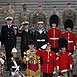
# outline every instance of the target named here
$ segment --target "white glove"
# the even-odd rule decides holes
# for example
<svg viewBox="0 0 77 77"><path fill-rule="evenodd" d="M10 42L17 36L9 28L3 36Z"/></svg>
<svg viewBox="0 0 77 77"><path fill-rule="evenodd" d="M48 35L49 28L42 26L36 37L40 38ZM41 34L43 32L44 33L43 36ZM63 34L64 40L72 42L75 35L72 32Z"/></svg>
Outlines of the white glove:
<svg viewBox="0 0 77 77"><path fill-rule="evenodd" d="M28 58L27 56L26 61L29 61L29 57Z"/></svg>
<svg viewBox="0 0 77 77"><path fill-rule="evenodd" d="M1 64L4 64L4 61L1 57L0 60Z"/></svg>
<svg viewBox="0 0 77 77"><path fill-rule="evenodd" d="M72 63L70 66L70 69L72 69Z"/></svg>
<svg viewBox="0 0 77 77"><path fill-rule="evenodd" d="M57 73L55 72L54 70L53 74Z"/></svg>
<svg viewBox="0 0 77 77"><path fill-rule="evenodd" d="M11 72L12 76L14 76L14 72Z"/></svg>
<svg viewBox="0 0 77 77"><path fill-rule="evenodd" d="M57 66L57 70L59 71L59 66Z"/></svg>
<svg viewBox="0 0 77 77"><path fill-rule="evenodd" d="M47 44L44 45L40 48L45 49L46 49Z"/></svg>

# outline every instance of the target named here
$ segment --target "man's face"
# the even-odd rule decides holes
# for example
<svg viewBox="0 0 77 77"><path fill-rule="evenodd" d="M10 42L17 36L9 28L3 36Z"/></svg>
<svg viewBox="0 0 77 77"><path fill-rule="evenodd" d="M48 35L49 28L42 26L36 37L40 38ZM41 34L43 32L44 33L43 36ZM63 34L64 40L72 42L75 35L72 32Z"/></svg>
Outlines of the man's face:
<svg viewBox="0 0 77 77"><path fill-rule="evenodd" d="M50 50L51 46L52 45L49 45L45 48L48 50Z"/></svg>
<svg viewBox="0 0 77 77"><path fill-rule="evenodd" d="M28 48L33 49L34 47L34 45L32 44L28 46L30 47Z"/></svg>
<svg viewBox="0 0 77 77"><path fill-rule="evenodd" d="M26 5L23 5L23 9L26 9Z"/></svg>
<svg viewBox="0 0 77 77"><path fill-rule="evenodd" d="M7 23L9 25L13 24L12 23L12 20L8 20Z"/></svg>
<svg viewBox="0 0 77 77"><path fill-rule="evenodd" d="M64 47L60 49L65 52L66 50L66 48Z"/></svg>
<svg viewBox="0 0 77 77"><path fill-rule="evenodd" d="M57 11L56 10L56 8L53 8L53 12Z"/></svg>
<svg viewBox="0 0 77 77"><path fill-rule="evenodd" d="M69 33L71 30L71 28L69 27L66 29Z"/></svg>
<svg viewBox="0 0 77 77"><path fill-rule="evenodd" d="M24 29L28 29L28 25L26 25L25 24Z"/></svg>
<svg viewBox="0 0 77 77"><path fill-rule="evenodd" d="M54 22L52 25L52 28L56 28L56 24Z"/></svg>
<svg viewBox="0 0 77 77"><path fill-rule="evenodd" d="M12 55L15 56L16 56L16 52L13 52Z"/></svg>
<svg viewBox="0 0 77 77"><path fill-rule="evenodd" d="M41 11L42 9L42 7L38 7L38 11Z"/></svg>
<svg viewBox="0 0 77 77"><path fill-rule="evenodd" d="M41 29L43 28L43 24L38 24L40 30Z"/></svg>
<svg viewBox="0 0 77 77"><path fill-rule="evenodd" d="M67 5L68 10L70 7L71 9L71 4L69 5Z"/></svg>

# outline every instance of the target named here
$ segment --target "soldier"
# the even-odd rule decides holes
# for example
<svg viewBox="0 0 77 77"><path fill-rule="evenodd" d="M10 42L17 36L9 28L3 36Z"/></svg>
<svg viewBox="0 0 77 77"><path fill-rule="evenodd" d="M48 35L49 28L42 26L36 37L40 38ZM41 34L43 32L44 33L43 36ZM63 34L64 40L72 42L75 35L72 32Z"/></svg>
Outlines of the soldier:
<svg viewBox="0 0 77 77"><path fill-rule="evenodd" d="M67 48L68 52L69 52L73 54L73 50L75 49L76 44L75 33L72 32L73 27L73 23L71 19L67 19L65 22L64 27L66 31L66 32L63 33L62 36L67 38L68 42L68 50Z"/></svg>
<svg viewBox="0 0 77 77"><path fill-rule="evenodd" d="M28 49L25 53L24 51L24 56L23 60L26 65L27 63L26 75L30 77L40 77L40 63L39 56L38 56L35 54L36 50L35 48L34 50L34 44L33 40L30 40L29 47L29 51Z"/></svg>
<svg viewBox="0 0 77 77"><path fill-rule="evenodd" d="M71 3L68 3L67 5L67 9L64 10L63 15L63 25L67 19L71 19L72 20L74 25L76 24L76 14L75 10L71 8Z"/></svg>
<svg viewBox="0 0 77 77"><path fill-rule="evenodd" d="M58 43L58 47L59 45L60 52L59 52L55 55L57 55L56 61L57 71L61 73L63 75L60 77L68 77L68 71L72 70L73 65L73 61L72 58L71 53L67 52L66 50L68 47L68 41L65 37L61 37L60 39L59 37Z"/></svg>
<svg viewBox="0 0 77 77"><path fill-rule="evenodd" d="M62 33L60 29L58 28L57 28L59 20L58 16L56 15L52 15L50 19L50 23L51 29L48 30L48 42L51 42L52 46L51 44L51 50L55 52L56 54L58 51L58 39L61 37Z"/></svg>
<svg viewBox="0 0 77 77"><path fill-rule="evenodd" d="M40 5L38 5L37 11L34 12L33 17L33 21L32 19L34 27L36 30L38 27L38 23L39 21L43 21L44 23L44 28L46 28L47 24L46 16L44 11L42 10L42 6Z"/></svg>
<svg viewBox="0 0 77 77"><path fill-rule="evenodd" d="M3 77L4 72L4 68L5 56L3 52L0 52L0 77Z"/></svg>
<svg viewBox="0 0 77 77"><path fill-rule="evenodd" d="M13 48L11 52L12 54L14 56L9 59L9 63L10 75L12 75L12 76L16 73L13 73L17 70L20 70L22 68L23 62L21 59L22 58L17 57L17 49L15 48Z"/></svg>
<svg viewBox="0 0 77 77"><path fill-rule="evenodd" d="M27 21L29 22L29 27L33 26L32 25L31 17L31 13L30 10L27 9L27 4L25 3L22 4L23 9L19 14L19 18L20 28L20 30L22 26L22 22Z"/></svg>
<svg viewBox="0 0 77 77"><path fill-rule="evenodd" d="M21 52L22 59L24 55L23 56L23 52L27 51L29 49L28 45L29 41L33 39L33 33L30 29L29 31L29 22L27 21L23 22L22 24L24 27L24 29L21 34L21 46L20 44Z"/></svg>
<svg viewBox="0 0 77 77"><path fill-rule="evenodd" d="M7 6L0 8L0 10L2 10L3 15L5 22L6 22L5 18L11 16L9 17L13 17L13 21L15 24L15 11L11 9L11 5L12 4L8 3Z"/></svg>
<svg viewBox="0 0 77 77"><path fill-rule="evenodd" d="M49 43L46 44L41 47L41 48L45 50L38 49L40 50L37 50L36 55L41 56L43 60L42 69L41 71L43 72L43 77L52 77L53 72L57 71L56 70L56 56L54 52L50 50L51 46L51 44Z"/></svg>
<svg viewBox="0 0 77 77"><path fill-rule="evenodd" d="M50 13L49 20L50 22L50 17L53 15L57 15L59 18L59 26L61 24L61 20L59 12L56 11L56 6L53 6L52 8L52 12Z"/></svg>
<svg viewBox="0 0 77 77"><path fill-rule="evenodd" d="M1 34L1 38L2 46L5 47L6 55L7 61L7 65L8 65L8 61L11 56L11 52L12 48L16 46L16 38L17 30L17 26L13 25L12 26L13 17L6 17L6 19L4 19L8 22L7 23L6 25L2 27ZM7 67L8 67L9 66L7 66Z"/></svg>

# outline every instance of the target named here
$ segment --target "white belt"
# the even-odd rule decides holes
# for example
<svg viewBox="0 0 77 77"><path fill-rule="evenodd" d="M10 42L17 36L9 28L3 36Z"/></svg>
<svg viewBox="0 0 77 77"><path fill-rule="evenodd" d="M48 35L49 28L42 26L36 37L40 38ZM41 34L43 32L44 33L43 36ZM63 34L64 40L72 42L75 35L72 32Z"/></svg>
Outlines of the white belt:
<svg viewBox="0 0 77 77"><path fill-rule="evenodd" d="M68 41L68 43L73 43L73 41Z"/></svg>
<svg viewBox="0 0 77 77"><path fill-rule="evenodd" d="M12 66L12 68L16 68L16 66Z"/></svg>
<svg viewBox="0 0 77 77"><path fill-rule="evenodd" d="M60 38L50 38L50 40L58 40Z"/></svg>
<svg viewBox="0 0 77 77"><path fill-rule="evenodd" d="M45 40L46 39L39 40L41 39L37 39L38 42L44 42Z"/></svg>

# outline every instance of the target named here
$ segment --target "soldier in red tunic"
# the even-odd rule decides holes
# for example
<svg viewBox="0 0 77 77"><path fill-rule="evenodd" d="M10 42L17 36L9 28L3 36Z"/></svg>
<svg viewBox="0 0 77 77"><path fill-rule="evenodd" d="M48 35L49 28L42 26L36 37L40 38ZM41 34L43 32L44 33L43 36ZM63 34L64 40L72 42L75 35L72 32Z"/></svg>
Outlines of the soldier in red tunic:
<svg viewBox="0 0 77 77"><path fill-rule="evenodd" d="M72 20L68 19L67 19L64 25L64 27L66 31L66 32L61 35L66 38L67 38L68 42L68 50L67 48L68 52L69 52L73 54L73 50L75 49L76 43L75 37L75 33L72 32L73 27L73 23Z"/></svg>
<svg viewBox="0 0 77 77"><path fill-rule="evenodd" d="M38 51L37 49L36 55L41 56L43 60L42 66L42 70L41 70L43 73L43 77L52 77L53 72L56 71L56 57L54 52L50 50L51 46L52 45L48 43L46 44L40 48L46 49L44 51L40 49Z"/></svg>
<svg viewBox="0 0 77 77"><path fill-rule="evenodd" d="M66 50L68 47L68 40L64 37L60 37L62 38L59 38L58 42L59 46L58 44L60 50L62 51L60 52L58 52L57 55L56 61L57 69L62 75L64 77L68 77L68 71L71 70L72 70L73 61L72 58L71 53L67 52Z"/></svg>
<svg viewBox="0 0 77 77"><path fill-rule="evenodd" d="M60 29L58 28L57 28L59 21L59 17L56 15L52 15L50 19L50 25L52 28L48 30L48 42L51 42L52 43L51 47L52 51L56 52L57 54L58 50L58 40L61 36L62 33Z"/></svg>

